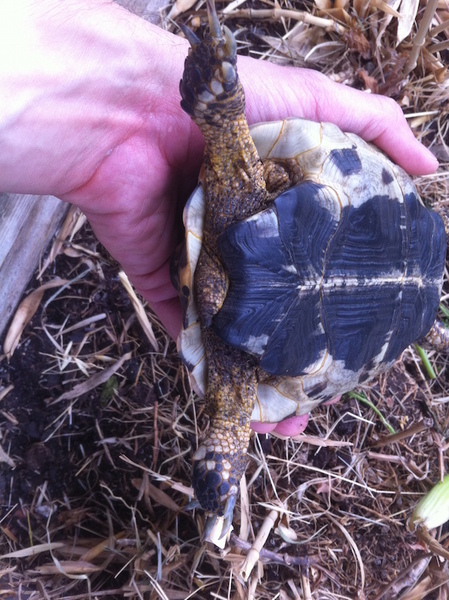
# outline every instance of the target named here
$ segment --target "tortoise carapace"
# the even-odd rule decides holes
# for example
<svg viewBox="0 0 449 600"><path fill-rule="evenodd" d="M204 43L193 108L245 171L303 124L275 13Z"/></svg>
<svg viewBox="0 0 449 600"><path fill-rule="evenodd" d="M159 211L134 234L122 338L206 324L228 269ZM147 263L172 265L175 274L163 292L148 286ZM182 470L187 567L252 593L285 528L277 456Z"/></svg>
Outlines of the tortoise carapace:
<svg viewBox="0 0 449 600"><path fill-rule="evenodd" d="M275 423L289 416L305 414L319 404L351 389L389 368L408 345L429 335L441 348L449 346L447 331L435 321L441 290L447 239L441 218L424 206L409 176L373 146L329 123L318 123L296 118L248 127L244 110L244 94L236 71L236 45L231 31L220 26L212 1L208 2L209 31L201 41L189 29L183 29L191 45L180 87L183 108L199 127L206 143L201 183L183 211L187 242L177 284L184 310L184 325L177 346L191 373L196 390L204 392L210 419L209 432L194 455L193 485L198 502L209 514L206 536L219 515L224 517L223 533L227 533L246 460L251 419Z"/></svg>

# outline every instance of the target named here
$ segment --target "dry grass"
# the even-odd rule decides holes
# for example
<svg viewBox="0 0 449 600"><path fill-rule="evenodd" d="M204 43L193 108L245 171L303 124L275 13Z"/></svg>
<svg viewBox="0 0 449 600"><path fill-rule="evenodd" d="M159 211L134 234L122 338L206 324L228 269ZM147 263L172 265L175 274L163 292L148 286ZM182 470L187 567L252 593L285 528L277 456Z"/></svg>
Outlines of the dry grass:
<svg viewBox="0 0 449 600"><path fill-rule="evenodd" d="M1 361L0 413L2 529L0 544L0 597L30 599L91 598L234 598L327 600L348 599L448 599L449 593L448 564L407 528L407 520L417 499L448 470L449 381L447 357L428 353L438 377L430 380L413 348L386 374L363 392L380 413L358 399L347 395L339 404L315 410L305 435L289 440L254 436L241 501L236 513L234 535L224 551L200 543L204 514L182 510L189 498L190 456L207 424L202 414L202 403L194 397L174 345L152 315L148 324L142 323L113 263L85 226L67 240L51 267L42 274L41 281L53 280L56 274L70 281L68 286L47 291L10 362ZM276 13L268 3L255 5L256 14L243 13L247 5L226 8L228 26L240 29L238 39L244 52L321 69L339 81L391 95L402 105L417 136L435 151L442 164L438 174L418 180L421 193L436 207L448 203L448 76L447 69L449 8L440 0L438 12L424 31L425 44L413 69L406 75L415 48L408 37L397 47L398 19L381 0L341 2L346 7L325 11L316 8L339 3L322 1L282 4ZM414 36L428 2L423 1L409 28ZM447 548L448 526L435 532L435 538ZM190 21L189 11L178 18ZM394 435L383 422L381 415L394 430Z"/></svg>

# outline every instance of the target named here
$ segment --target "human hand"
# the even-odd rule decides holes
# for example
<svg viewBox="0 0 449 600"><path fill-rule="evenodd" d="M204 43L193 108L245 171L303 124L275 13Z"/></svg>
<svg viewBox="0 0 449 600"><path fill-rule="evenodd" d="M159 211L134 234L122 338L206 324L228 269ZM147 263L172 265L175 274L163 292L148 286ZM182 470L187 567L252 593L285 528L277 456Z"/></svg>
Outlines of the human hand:
<svg viewBox="0 0 449 600"><path fill-rule="evenodd" d="M3 19L6 31L0 33L0 43L7 44L16 27L21 32L25 22L32 35L20 36L24 46L16 61L0 68L0 82L8 100L0 111L0 141L4 144L0 162L0 186L2 190L26 193L53 194L80 207L86 214L98 238L120 263L137 289L149 302L172 336L176 338L181 326L180 304L169 278L170 258L182 235L181 209L195 183L202 159L203 142L197 128L180 108L178 88L188 47L186 41L147 23L114 4L107 4L100 0L79 0L69 3L42 0L30 9L27 0L6 0L9 19ZM332 122L375 143L411 174L431 173L436 169L437 161L413 136L398 106L391 100L357 91L335 83L314 71L290 68L242 57L237 64L246 95L248 121L252 123L294 116Z"/></svg>
<svg viewBox="0 0 449 600"><path fill-rule="evenodd" d="M255 421L251 421L251 427L255 432L260 434L273 433L281 437L293 437L302 433L307 427L309 419L309 414L305 414L300 416L295 416L289 417L277 423L267 423ZM338 396L322 404L329 405L337 403L342 396Z"/></svg>
<svg viewBox="0 0 449 600"><path fill-rule="evenodd" d="M85 185L62 195L63 199L77 204L87 215L99 238L121 264L138 290L149 302L175 340L181 326L181 314L178 299L169 279L169 264L174 249L182 236L181 209L196 182L202 158L203 143L196 128L180 109L177 87L182 74L183 60L188 48L178 39L177 60L173 67L171 80L167 82L166 105L155 104L153 112L141 127L115 147ZM376 144L411 173L434 172L438 162L414 137L398 105L388 98L366 94L335 83L314 71L281 67L242 57L239 61L238 68L246 93L248 119L250 123L294 116L300 116L319 121L332 121L347 131L351 131ZM354 105L361 107L356 111L352 110Z"/></svg>

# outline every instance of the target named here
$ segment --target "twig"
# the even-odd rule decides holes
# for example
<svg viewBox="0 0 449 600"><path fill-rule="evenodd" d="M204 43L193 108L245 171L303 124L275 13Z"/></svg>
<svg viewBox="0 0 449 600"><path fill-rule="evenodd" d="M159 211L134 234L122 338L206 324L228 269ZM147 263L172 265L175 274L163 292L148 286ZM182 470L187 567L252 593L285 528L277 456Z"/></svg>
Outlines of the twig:
<svg viewBox="0 0 449 600"><path fill-rule="evenodd" d="M404 439L420 433L428 428L422 421L404 431L399 432L389 436L383 437L371 445L371 448L374 448L385 445L400 441Z"/></svg>
<svg viewBox="0 0 449 600"><path fill-rule="evenodd" d="M268 9L250 9L237 10L231 13L230 16L251 19L270 19L274 21L277 21L283 18L287 18L313 25L333 30L341 34L345 32L346 28L332 19L328 19L312 15L306 12L278 8Z"/></svg>
<svg viewBox="0 0 449 600"><path fill-rule="evenodd" d="M260 558L266 561L274 562L288 566L305 566L303 567L315 566L319 564L318 557L310 556L304 557L292 556L287 553L279 553L262 548L260 550ZM230 544L238 548L248 551L252 548L252 544L243 540L233 533L231 533L230 540Z"/></svg>
<svg viewBox="0 0 449 600"><path fill-rule="evenodd" d="M404 69L404 76L408 75L416 66L418 57L421 49L425 42L426 35L430 27L432 20L437 8L439 0L429 0L420 23L418 30L412 41L412 48L410 52L409 58Z"/></svg>
<svg viewBox="0 0 449 600"><path fill-rule="evenodd" d="M277 520L279 515L278 511L273 509L269 513L266 517L250 549L249 550L241 570L241 574L245 582L246 580L247 582L255 565L259 559L265 543L271 531Z"/></svg>

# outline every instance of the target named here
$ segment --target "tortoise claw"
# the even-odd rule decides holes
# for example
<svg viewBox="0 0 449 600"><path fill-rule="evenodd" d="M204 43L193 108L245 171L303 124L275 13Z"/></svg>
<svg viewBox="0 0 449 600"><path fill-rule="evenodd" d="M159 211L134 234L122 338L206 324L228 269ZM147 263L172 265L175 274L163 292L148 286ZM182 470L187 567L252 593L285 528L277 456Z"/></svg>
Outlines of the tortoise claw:
<svg viewBox="0 0 449 600"><path fill-rule="evenodd" d="M195 33L188 27L182 23L179 23L179 26L184 35L190 44L192 48L194 48L200 45L201 41Z"/></svg>
<svg viewBox="0 0 449 600"><path fill-rule="evenodd" d="M207 7L209 23L209 27L210 33L213 38L220 39L222 36L222 31L216 11L215 4L214 0L207 0Z"/></svg>
<svg viewBox="0 0 449 600"><path fill-rule="evenodd" d="M233 513L236 502L236 496L232 494L228 499L225 506L224 519L221 533L219 539L223 539L229 532L232 524L233 517Z"/></svg>
<svg viewBox="0 0 449 600"><path fill-rule="evenodd" d="M213 535L213 531L217 523L218 518L217 515L209 515L206 519L205 525L202 537L203 541L213 541L214 536Z"/></svg>
<svg viewBox="0 0 449 600"><path fill-rule="evenodd" d="M223 30L224 34L226 50L228 57L235 58L237 51L237 45L236 40L234 35L231 31L227 26L223 26Z"/></svg>
<svg viewBox="0 0 449 600"><path fill-rule="evenodd" d="M189 511L199 508L201 508L201 505L197 499L194 499L185 505L184 510Z"/></svg>
<svg viewBox="0 0 449 600"><path fill-rule="evenodd" d="M220 541L227 537L231 529L233 517L233 513L236 502L236 496L234 495L229 497L226 503L223 517L219 517L215 514L209 514L206 519L204 531L202 537L203 541L209 541L218 545L221 547Z"/></svg>

